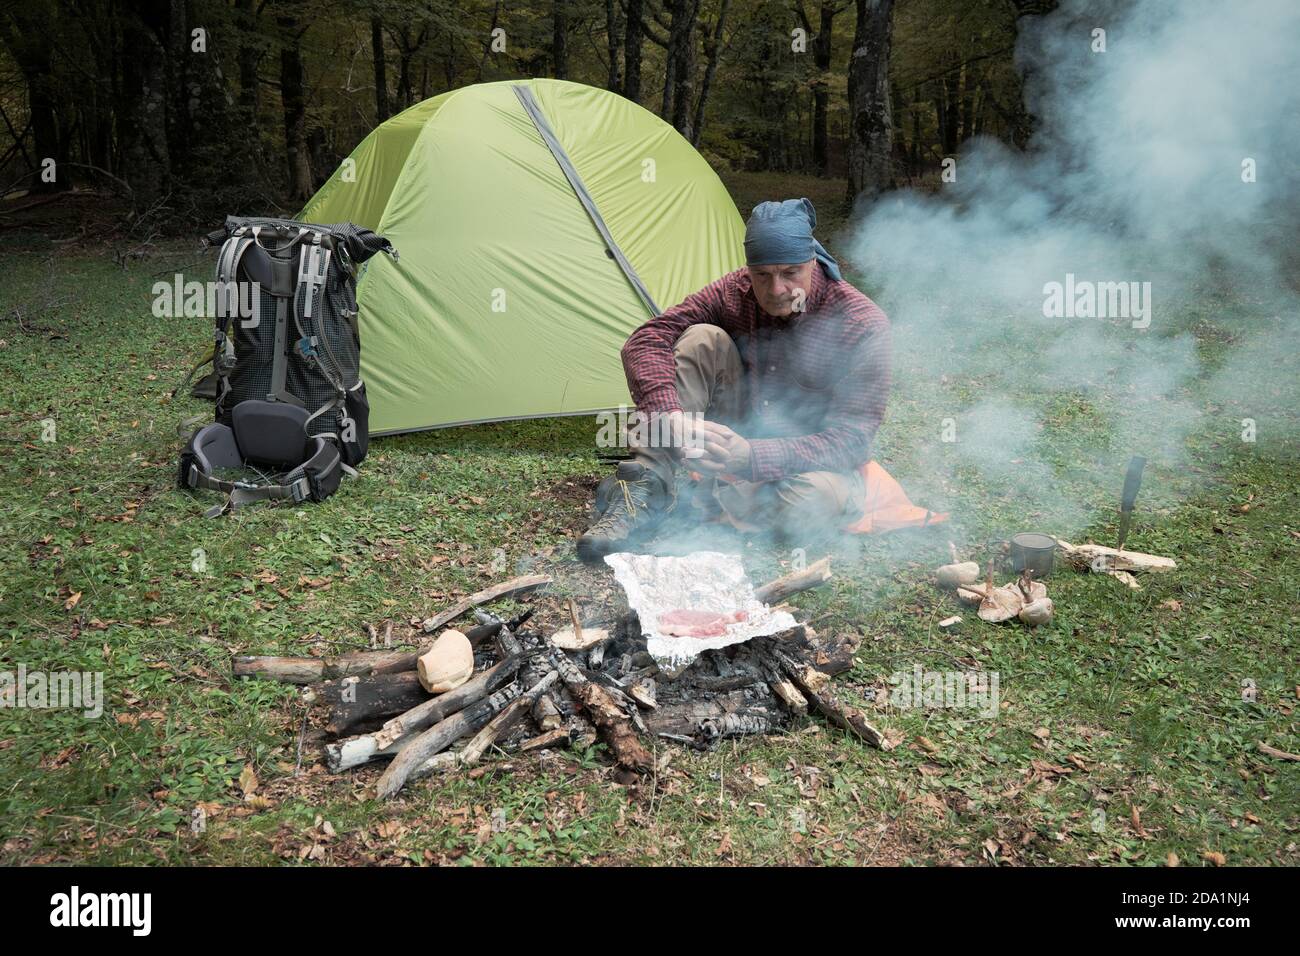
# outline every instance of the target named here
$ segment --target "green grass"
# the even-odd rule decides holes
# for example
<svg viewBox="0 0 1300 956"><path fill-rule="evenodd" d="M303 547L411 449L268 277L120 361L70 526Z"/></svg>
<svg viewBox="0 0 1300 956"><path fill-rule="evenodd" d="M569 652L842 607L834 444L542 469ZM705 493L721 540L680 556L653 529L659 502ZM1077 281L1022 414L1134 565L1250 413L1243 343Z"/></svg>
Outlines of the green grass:
<svg viewBox="0 0 1300 956"><path fill-rule="evenodd" d="M1297 765L1261 754L1257 741L1297 753L1297 632L1300 622L1300 500L1296 432L1294 355L1253 446L1236 440L1238 410L1186 393L1188 403L1211 410L1178 439L1178 454L1152 458L1130 547L1177 557L1177 573L1145 578L1136 593L1105 577L1061 571L1049 581L1058 617L1044 629L985 625L969 613L953 632L936 625L959 608L927 581L951 538L977 558L983 540L1031 524L1112 541L1116 499L1128 452L1098 396L1052 390L1023 408L1040 425L1030 448L1047 475L944 459L937 422L999 391L1002 374L992 357L980 373L939 379L922 343L899 337L895 396L877 454L917 501L953 514L938 530L860 539L838 550L833 585L795 599L824 631L856 630L865 637L855 665L836 685L903 742L882 754L813 719L778 737L727 744L712 754L658 747L668 762L653 783L631 792L611 780L601 749L491 762L477 775L423 781L389 806L368 799L373 769L335 778L295 751L307 706L292 687L228 678L232 653L324 654L367 645L366 626L393 623L396 638L459 595L525 567L555 574L555 592L539 600L538 623L559 626L564 593L614 614L620 599L610 579L575 564L572 547L601 468L594 454L595 421L567 419L486 426L375 441L359 477L319 507L255 507L218 522L201 517L210 502L173 489L179 422L208 410L200 401L165 398L205 334L199 320L154 319L149 310L151 283L187 266L203 279L209 266L178 243L120 268L108 249L9 248L0 303L0 485L0 662L6 668L103 671L107 708L98 720L68 711L0 709L0 861L110 863L793 863L1164 863L1171 852L1191 866L1213 851L1235 864L1297 864ZM1000 674L1001 712L991 720L966 711L906 711L870 704L868 691L914 665L943 670L978 668ZM1255 311L1229 299L1182 315L1207 369L1222 362ZM755 579L780 571L793 557L752 542L744 557ZM238 779L247 766L259 777L254 801L245 801ZM795 191L767 181L744 184L755 197ZM203 833L189 827L196 807L208 814ZM54 441L42 441L43 419L55 420Z"/></svg>

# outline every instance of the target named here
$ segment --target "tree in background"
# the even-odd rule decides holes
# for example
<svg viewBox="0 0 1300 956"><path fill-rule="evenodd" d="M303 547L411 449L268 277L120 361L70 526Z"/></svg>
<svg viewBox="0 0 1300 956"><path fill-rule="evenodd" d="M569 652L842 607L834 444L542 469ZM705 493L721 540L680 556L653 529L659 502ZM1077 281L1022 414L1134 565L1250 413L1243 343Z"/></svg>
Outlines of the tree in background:
<svg viewBox="0 0 1300 956"><path fill-rule="evenodd" d="M43 0L6 5L0 12L0 186L19 192L90 184L120 192L137 210L207 221L226 212L297 208L376 124L421 100L469 83L552 75L611 89L659 113L718 167L842 178L855 199L902 181L933 181L941 161L973 136L988 135L1023 145L1031 129L1011 55L1019 23L1051 6L1050 0L711 0L550 0L542 4L503 0ZM60 170L53 183L39 176L46 158ZM849 43L850 11L857 17Z"/></svg>
<svg viewBox="0 0 1300 956"><path fill-rule="evenodd" d="M813 168L817 174L824 175L828 167L828 129L833 30L835 17L848 8L848 1L821 0L818 9L818 24L815 34L803 3L799 0L795 5L795 11L805 31L814 37L812 45L816 75L813 81Z"/></svg>
<svg viewBox="0 0 1300 956"><path fill-rule="evenodd" d="M850 123L847 199L851 204L861 197L872 197L892 184L892 115L889 80L889 62L892 33L894 0L856 0L857 21L848 77L848 91Z"/></svg>

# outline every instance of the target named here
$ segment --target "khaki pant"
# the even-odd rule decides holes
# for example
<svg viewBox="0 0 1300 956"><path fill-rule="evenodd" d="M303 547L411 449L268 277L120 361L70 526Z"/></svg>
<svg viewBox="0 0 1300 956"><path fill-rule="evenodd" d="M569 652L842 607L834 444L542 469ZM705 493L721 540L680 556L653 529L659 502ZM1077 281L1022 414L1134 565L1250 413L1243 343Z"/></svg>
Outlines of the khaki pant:
<svg viewBox="0 0 1300 956"><path fill-rule="evenodd" d="M693 502L707 517L720 517L741 531L776 530L795 540L837 531L861 516L865 502L865 484L858 470L848 472L812 471L777 480L761 482L744 481L730 482L706 474L695 486ZM743 366L736 344L721 327L700 323L687 329L674 346L678 400L686 414L701 413L706 419L735 427L742 417ZM676 462L669 449L661 447L634 447L633 456L674 487L674 468L690 468L690 461ZM744 436L743 426L735 429Z"/></svg>

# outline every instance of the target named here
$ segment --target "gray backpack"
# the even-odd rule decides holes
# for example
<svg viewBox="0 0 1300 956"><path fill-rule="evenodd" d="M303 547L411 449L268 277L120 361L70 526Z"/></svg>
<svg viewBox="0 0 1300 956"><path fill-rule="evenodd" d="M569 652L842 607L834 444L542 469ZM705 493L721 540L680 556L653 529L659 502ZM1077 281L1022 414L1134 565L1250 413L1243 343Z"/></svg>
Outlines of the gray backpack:
<svg viewBox="0 0 1300 956"><path fill-rule="evenodd" d="M358 267L379 251L398 257L388 240L352 224L321 225L280 219L228 217L224 227L206 236L208 246L220 245L216 274L219 289L227 290L215 317L213 364L216 381L216 421L195 431L180 459L179 485L227 492L228 502L208 513L220 514L254 500L277 498L320 501L336 490L343 470L360 464L368 449L368 404L361 375L356 283ZM258 469L261 480L223 480L213 475L214 469Z"/></svg>

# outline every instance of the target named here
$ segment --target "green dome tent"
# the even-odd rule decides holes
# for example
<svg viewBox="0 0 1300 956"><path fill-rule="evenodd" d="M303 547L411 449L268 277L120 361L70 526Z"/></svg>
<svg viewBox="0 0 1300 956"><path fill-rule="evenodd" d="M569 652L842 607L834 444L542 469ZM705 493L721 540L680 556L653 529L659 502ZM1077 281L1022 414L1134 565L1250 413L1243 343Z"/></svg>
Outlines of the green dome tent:
<svg viewBox="0 0 1300 956"><path fill-rule="evenodd" d="M302 220L325 223L351 221L388 237L401 254L398 262L379 256L368 263L359 284L364 377L371 405L371 435L517 418L588 414L629 402L619 351L633 328L744 262L742 220L719 178L686 140L654 114L612 92L566 81L533 79L472 85L419 103L373 130L298 215Z"/></svg>

